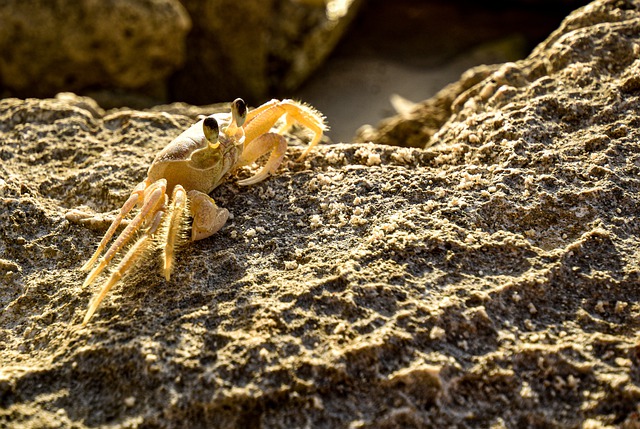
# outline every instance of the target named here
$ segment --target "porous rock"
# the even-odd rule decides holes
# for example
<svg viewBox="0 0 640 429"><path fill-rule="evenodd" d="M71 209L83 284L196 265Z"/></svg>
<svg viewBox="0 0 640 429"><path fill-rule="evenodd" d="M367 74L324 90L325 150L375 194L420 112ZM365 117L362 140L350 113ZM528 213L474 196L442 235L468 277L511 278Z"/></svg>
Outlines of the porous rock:
<svg viewBox="0 0 640 429"><path fill-rule="evenodd" d="M162 98L166 92L164 82L171 73L183 64L185 53L185 39L190 26L190 19L181 4L175 0L113 0L109 1L73 0L37 1L6 0L0 6L0 83L5 94L16 96L50 96L62 90L70 91L108 89L116 88L144 93Z"/></svg>
<svg viewBox="0 0 640 429"><path fill-rule="evenodd" d="M0 421L9 427L94 426L190 427L637 427L640 396L640 355L638 351L640 263L640 155L638 61L640 12L634 2L602 0L576 12L525 61L505 65L455 99L451 117L434 133L428 150L361 143L322 145L302 163L294 162L302 148L292 146L278 174L255 186L239 187L233 178L211 193L234 217L216 236L183 247L169 283L157 272L157 262L149 261L115 288L86 329L77 327L95 288L81 288L83 274L78 269L104 233L67 222L64 212L78 206L101 213L120 207L156 152L194 120L187 115L132 111L100 112L68 99L0 101L0 194L3 209L0 215Z"/></svg>

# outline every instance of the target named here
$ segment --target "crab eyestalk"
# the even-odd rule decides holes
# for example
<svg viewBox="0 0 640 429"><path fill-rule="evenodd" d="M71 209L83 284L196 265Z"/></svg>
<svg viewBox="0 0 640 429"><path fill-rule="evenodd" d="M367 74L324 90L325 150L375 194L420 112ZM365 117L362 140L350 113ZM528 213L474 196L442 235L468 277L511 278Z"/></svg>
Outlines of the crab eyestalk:
<svg viewBox="0 0 640 429"><path fill-rule="evenodd" d="M247 114L247 108L245 103L240 97L231 103L231 114L232 118L230 123L224 133L228 136L234 136L237 141L244 141L244 130L242 127L245 122Z"/></svg>
<svg viewBox="0 0 640 429"><path fill-rule="evenodd" d="M218 139L219 137L219 126L217 120L212 116L208 116L210 117L205 118L203 122L203 132L206 139L210 147L213 147L219 145Z"/></svg>
<svg viewBox="0 0 640 429"><path fill-rule="evenodd" d="M247 110L246 103L240 98L238 98L232 102L231 107L232 120L232 124L234 124L238 127L242 127L245 122L247 114Z"/></svg>

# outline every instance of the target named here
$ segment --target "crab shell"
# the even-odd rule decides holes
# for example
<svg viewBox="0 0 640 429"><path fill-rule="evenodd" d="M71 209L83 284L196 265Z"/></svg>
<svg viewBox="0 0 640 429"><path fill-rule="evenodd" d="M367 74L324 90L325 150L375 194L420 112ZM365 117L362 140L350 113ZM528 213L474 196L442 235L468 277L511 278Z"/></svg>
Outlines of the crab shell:
<svg viewBox="0 0 640 429"><path fill-rule="evenodd" d="M148 181L152 183L162 178L167 179L167 193L171 194L175 185L181 184L186 190L197 190L207 194L217 187L225 176L237 163L242 153L245 139L244 133L241 127L236 128L230 137L226 132L231 121L231 114L214 114L197 122L181 134L159 152L148 170ZM204 131L205 121L210 118L215 119L220 126L217 144L213 144L207 140Z"/></svg>

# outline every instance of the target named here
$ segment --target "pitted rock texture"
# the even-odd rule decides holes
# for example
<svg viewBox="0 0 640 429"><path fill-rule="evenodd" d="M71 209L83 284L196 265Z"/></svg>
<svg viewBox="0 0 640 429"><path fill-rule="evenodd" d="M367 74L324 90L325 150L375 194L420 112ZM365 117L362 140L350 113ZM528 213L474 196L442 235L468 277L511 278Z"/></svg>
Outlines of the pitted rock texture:
<svg viewBox="0 0 640 429"><path fill-rule="evenodd" d="M114 289L86 329L77 327L96 288L81 289L83 274L78 270L105 232L68 223L64 213L79 206L101 213L117 209L144 175L155 153L193 121L194 110L174 106L170 114L130 111L102 112L86 100L75 101L69 95L56 100L4 100L0 102L0 199L0 422L9 427L312 427L343 428L470 427L637 427L640 396L640 268L640 148L637 51L640 21L635 2L598 1L568 17L563 27L525 61L503 66L452 103L452 117L431 137L435 143L427 149L365 144L322 145L302 163L294 162L300 151L296 137L278 174L255 186L239 187L233 177L211 194L235 215L216 236L183 247L170 282L160 276L157 261L146 262Z"/></svg>

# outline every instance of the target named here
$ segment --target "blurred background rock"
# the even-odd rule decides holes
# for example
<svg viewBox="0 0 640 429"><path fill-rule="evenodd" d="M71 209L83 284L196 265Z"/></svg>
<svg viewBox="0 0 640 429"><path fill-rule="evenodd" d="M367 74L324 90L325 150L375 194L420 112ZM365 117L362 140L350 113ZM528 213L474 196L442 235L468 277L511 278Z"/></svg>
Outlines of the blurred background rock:
<svg viewBox="0 0 640 429"><path fill-rule="evenodd" d="M328 117L332 128L328 136L335 141L349 141L361 125L376 122L404 106L428 98L471 66L509 61L524 57L559 24L564 16L587 1L569 0L471 1L379 0L5 0L0 3L0 94L4 97L50 97L64 90L95 98L104 108L125 106L139 108L176 101L202 105L243 97L254 105L273 97L297 97L315 106Z"/></svg>
<svg viewBox="0 0 640 429"><path fill-rule="evenodd" d="M94 97L105 107L127 104L131 107L143 107L169 101L182 101L194 104L209 104L242 96L254 104L274 94L286 93L298 87L327 57L360 7L361 0L322 1L314 0L74 0L8 0L0 3L0 82L3 96L32 97L50 97L61 91L71 91Z"/></svg>

